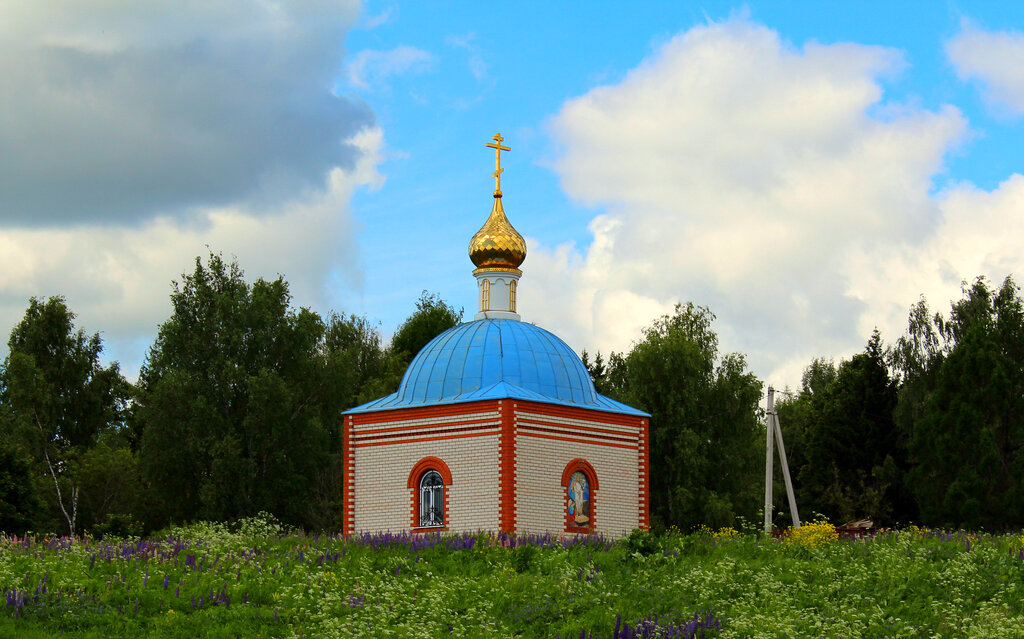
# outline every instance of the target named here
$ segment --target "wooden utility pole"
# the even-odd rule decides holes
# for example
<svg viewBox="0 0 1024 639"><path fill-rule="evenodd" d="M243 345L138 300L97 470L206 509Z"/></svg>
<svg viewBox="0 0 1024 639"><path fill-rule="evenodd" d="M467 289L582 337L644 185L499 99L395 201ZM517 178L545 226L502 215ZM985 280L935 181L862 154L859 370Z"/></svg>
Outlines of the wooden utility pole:
<svg viewBox="0 0 1024 639"><path fill-rule="evenodd" d="M767 399L766 424L766 464L764 526L765 533L771 534L773 528L772 517L773 504L774 448L774 438L778 439L779 453L794 527L800 527L800 521L790 475L782 433L774 403L774 397L775 389L769 385Z"/></svg>

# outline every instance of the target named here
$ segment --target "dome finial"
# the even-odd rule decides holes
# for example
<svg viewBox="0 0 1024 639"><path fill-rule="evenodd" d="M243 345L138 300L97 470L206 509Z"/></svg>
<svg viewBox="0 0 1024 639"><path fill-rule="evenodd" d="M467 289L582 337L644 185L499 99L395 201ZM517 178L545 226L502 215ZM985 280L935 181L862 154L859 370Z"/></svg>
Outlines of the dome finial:
<svg viewBox="0 0 1024 639"><path fill-rule="evenodd" d="M491 213L481 228L472 238L469 245L469 257L477 268L472 272L478 281L480 310L475 319L520 319L517 309L517 291L518 281L522 273L519 268L526 256L526 244L523 238L509 222L503 209L500 182L501 173L500 152L511 150L500 143L505 139L498 133L493 137L494 143L486 143L487 147L495 149L495 191Z"/></svg>
<svg viewBox="0 0 1024 639"><path fill-rule="evenodd" d="M486 143L485 146L495 149L496 159L496 169L492 176L496 179L494 197L499 198L502 196L500 188L500 175L505 170L501 168L500 161L500 154L501 150L508 151L512 150L508 147L502 146L501 142L505 139L498 133L492 138L496 143Z"/></svg>
<svg viewBox="0 0 1024 639"><path fill-rule="evenodd" d="M500 155L501 151L510 151L510 148L501 144L504 139L499 132L493 136L494 143L486 143L485 146L495 149L495 170L493 174L496 180L493 207L490 215L482 227L471 239L469 249L470 258L477 267L477 271L499 270L519 273L518 268L526 257L526 244L522 237L509 222L504 212L501 197L500 182L501 172Z"/></svg>

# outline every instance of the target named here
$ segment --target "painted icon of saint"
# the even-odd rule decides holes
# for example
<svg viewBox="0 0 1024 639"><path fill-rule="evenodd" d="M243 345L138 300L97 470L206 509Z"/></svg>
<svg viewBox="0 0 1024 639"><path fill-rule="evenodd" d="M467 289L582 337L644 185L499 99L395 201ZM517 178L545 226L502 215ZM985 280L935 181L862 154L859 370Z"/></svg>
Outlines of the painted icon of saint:
<svg viewBox="0 0 1024 639"><path fill-rule="evenodd" d="M577 525L584 526L590 522L590 504L589 483L584 473L577 471L570 476L568 488L568 513L573 522Z"/></svg>

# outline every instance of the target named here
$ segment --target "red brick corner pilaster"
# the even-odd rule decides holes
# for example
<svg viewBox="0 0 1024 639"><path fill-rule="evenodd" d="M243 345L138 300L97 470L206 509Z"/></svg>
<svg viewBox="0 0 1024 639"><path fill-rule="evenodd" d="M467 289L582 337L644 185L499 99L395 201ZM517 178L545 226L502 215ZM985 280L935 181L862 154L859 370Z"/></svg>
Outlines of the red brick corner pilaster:
<svg viewBox="0 0 1024 639"><path fill-rule="evenodd" d="M501 416L501 430L499 436L499 531L513 534L516 530L516 486L517 482L516 459L515 404L510 400L499 401L499 409Z"/></svg>
<svg viewBox="0 0 1024 639"><path fill-rule="evenodd" d="M569 462L562 473L561 484L563 491L563 508L565 527L565 532L570 533L588 534L596 531L597 495L599 487L597 475L592 465L584 459L578 458ZM580 526L570 519L568 511L568 486L572 474L578 471L583 472L590 485L590 518L587 526Z"/></svg>
<svg viewBox="0 0 1024 639"><path fill-rule="evenodd" d="M649 427L647 419L640 419L640 425L638 455L639 473L639 527L646 531L650 531L649 492Z"/></svg>

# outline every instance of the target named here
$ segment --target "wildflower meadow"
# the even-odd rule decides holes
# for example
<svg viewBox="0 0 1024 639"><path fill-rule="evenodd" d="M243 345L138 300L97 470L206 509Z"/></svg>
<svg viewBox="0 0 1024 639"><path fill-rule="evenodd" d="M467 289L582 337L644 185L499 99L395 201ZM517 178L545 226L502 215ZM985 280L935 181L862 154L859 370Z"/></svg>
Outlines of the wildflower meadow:
<svg viewBox="0 0 1024 639"><path fill-rule="evenodd" d="M638 531L616 543L597 536L416 535L384 534L346 537L286 534L270 520L257 518L232 527L212 523L172 529L153 539L101 539L24 536L0 538L0 590L4 596L1 636L136 637L588 637L1024 637L1024 540L1018 535L991 535L909 529L857 540L839 539L831 525L819 522L776 539L728 529L654 535Z"/></svg>

